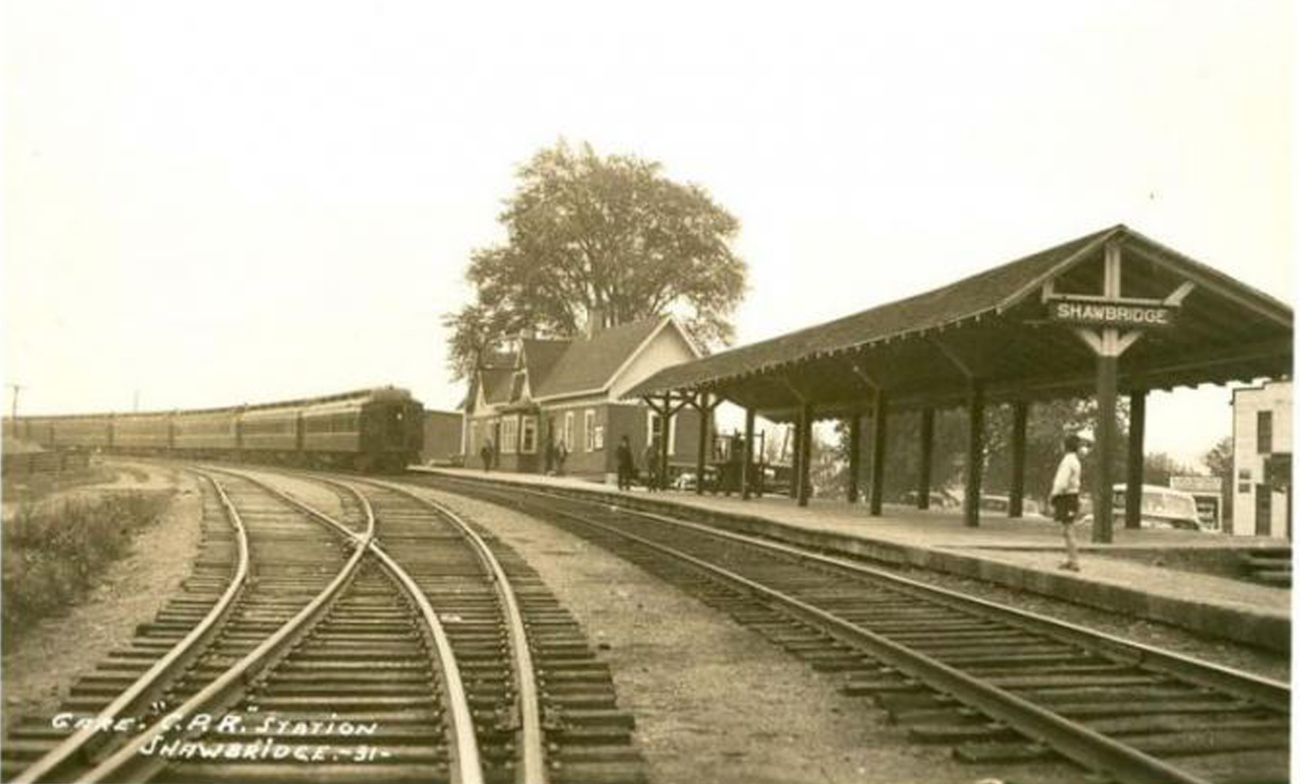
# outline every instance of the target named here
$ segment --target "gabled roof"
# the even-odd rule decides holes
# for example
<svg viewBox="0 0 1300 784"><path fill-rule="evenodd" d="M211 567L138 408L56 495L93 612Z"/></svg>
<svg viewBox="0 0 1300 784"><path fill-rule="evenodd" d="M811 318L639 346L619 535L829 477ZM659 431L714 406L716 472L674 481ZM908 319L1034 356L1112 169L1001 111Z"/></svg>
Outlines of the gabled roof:
<svg viewBox="0 0 1300 784"><path fill-rule="evenodd" d="M483 352L478 363L478 368L513 368L517 360L517 355L510 351L505 351L489 349Z"/></svg>
<svg viewBox="0 0 1300 784"><path fill-rule="evenodd" d="M615 375L644 344L670 317L659 317L634 322L602 330L592 337L574 339L556 360L550 372L540 383L534 379L532 385L533 395L537 400L605 389L613 382Z"/></svg>
<svg viewBox="0 0 1300 784"><path fill-rule="evenodd" d="M883 386L920 399L949 386L958 390L964 385L953 359L974 362L979 377L1005 380L1010 390L1021 390L1083 375L1092 364L1082 343L1063 329L1044 326L1040 315L1043 287L1050 282L1061 292L1088 293L1100 290L1099 260L1107 243L1119 243L1127 259L1122 277L1125 296L1165 298L1179 280L1196 284L1176 329L1139 342L1121 367L1143 373L1132 381L1157 387L1184 383L1196 373L1188 362L1201 353L1218 368L1202 380L1234 378L1277 366L1272 340L1290 345L1293 311L1284 304L1119 224L1010 262L937 289L774 338L661 370L629 391L626 398L701 388L752 399L758 407L788 405L798 397L850 400L862 398L862 373L877 376ZM1247 347L1262 360L1233 363L1232 347ZM791 383L808 387L796 395Z"/></svg>
<svg viewBox="0 0 1300 784"><path fill-rule="evenodd" d="M484 401L490 405L509 402L512 382L514 371L509 368L484 368L479 371L479 377L483 386Z"/></svg>
<svg viewBox="0 0 1300 784"><path fill-rule="evenodd" d="M518 354L495 352L491 358L491 364L482 366L471 383L471 391L476 383L483 384L484 400L488 405L501 406L513 403L521 397L525 375L532 400L538 401L575 395L599 393L608 390L620 373L662 329L676 329L695 354L699 353L687 334L669 316L642 320L602 330L594 336L567 340L527 338L520 339Z"/></svg>
<svg viewBox="0 0 1300 784"><path fill-rule="evenodd" d="M573 341L564 339L545 339L527 338L522 341L521 350L521 361L528 374L530 388L535 393L541 387L559 360L568 349Z"/></svg>

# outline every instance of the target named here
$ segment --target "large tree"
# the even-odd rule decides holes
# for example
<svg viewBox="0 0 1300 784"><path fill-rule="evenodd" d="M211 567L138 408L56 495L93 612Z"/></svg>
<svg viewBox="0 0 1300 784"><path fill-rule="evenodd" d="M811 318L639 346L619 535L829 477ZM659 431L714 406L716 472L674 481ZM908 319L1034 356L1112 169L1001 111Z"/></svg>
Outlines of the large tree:
<svg viewBox="0 0 1300 784"><path fill-rule="evenodd" d="M498 218L507 230L507 242L473 251L466 278L475 288L475 301L443 320L450 329L450 364L459 379L471 373L481 353L501 338L527 329L542 335L567 336L577 333L594 317L607 327L670 312L678 314L702 347L728 343L734 334L729 318L744 292L746 267L728 246L740 228L737 219L715 204L700 185L676 183L662 176L660 164L625 155L598 156L587 143L575 152L564 142L542 150L518 170L519 186Z"/></svg>
<svg viewBox="0 0 1300 784"><path fill-rule="evenodd" d="M1222 497L1222 513L1221 517L1226 527L1232 518L1234 497L1233 489L1234 455L1233 439L1229 437L1224 437L1202 456L1202 461L1213 476L1219 478Z"/></svg>

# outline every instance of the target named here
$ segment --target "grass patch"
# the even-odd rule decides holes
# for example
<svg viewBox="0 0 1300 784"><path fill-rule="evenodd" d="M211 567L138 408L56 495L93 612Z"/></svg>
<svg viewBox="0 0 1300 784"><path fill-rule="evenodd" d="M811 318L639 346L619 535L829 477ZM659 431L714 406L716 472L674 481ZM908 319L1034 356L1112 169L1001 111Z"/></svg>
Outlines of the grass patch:
<svg viewBox="0 0 1300 784"><path fill-rule="evenodd" d="M5 644L43 618L66 609L79 599L107 565L126 554L132 539L138 531L156 522L166 509L172 495L171 491L110 493L94 499L79 499L39 506L25 505L3 523L2 608L0 624Z"/></svg>
<svg viewBox="0 0 1300 784"><path fill-rule="evenodd" d="M5 500L25 503L39 501L52 494L90 485L110 483L116 479L116 472L96 463L92 463L88 468L49 473L36 473L28 475L8 475L4 477L1 492Z"/></svg>

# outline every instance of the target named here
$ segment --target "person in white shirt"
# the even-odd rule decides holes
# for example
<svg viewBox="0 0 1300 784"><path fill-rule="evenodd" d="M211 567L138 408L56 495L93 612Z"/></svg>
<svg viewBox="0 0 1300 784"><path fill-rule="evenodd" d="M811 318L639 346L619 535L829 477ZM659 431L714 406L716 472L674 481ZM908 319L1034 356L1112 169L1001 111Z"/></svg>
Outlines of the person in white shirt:
<svg viewBox="0 0 1300 784"><path fill-rule="evenodd" d="M1059 566L1064 570L1079 571L1080 567L1072 529L1078 516L1082 469L1078 452L1086 446L1077 434L1068 434L1064 440L1065 454L1058 465L1050 495L1055 520L1061 524L1067 552L1067 560Z"/></svg>

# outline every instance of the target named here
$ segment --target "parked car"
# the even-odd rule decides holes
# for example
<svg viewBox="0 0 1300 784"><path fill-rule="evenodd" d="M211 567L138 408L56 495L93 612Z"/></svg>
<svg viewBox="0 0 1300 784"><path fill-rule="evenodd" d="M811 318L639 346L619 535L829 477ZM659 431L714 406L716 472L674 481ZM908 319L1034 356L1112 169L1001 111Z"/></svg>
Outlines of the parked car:
<svg viewBox="0 0 1300 784"><path fill-rule="evenodd" d="M1161 486L1143 485L1140 510L1142 528L1161 528L1198 531L1202 531L1205 527L1198 513L1195 497L1189 493ZM1124 525L1127 489L1125 485L1116 485L1113 490L1113 518L1116 525Z"/></svg>
<svg viewBox="0 0 1300 784"><path fill-rule="evenodd" d="M1194 531L1211 531L1199 517L1195 498L1189 493L1161 486L1143 484L1142 493L1140 527L1147 529L1170 529ZM1115 528L1126 527L1126 510L1127 484L1115 484L1112 493L1112 521ZM1090 511L1081 517L1080 523L1092 523L1093 517Z"/></svg>

